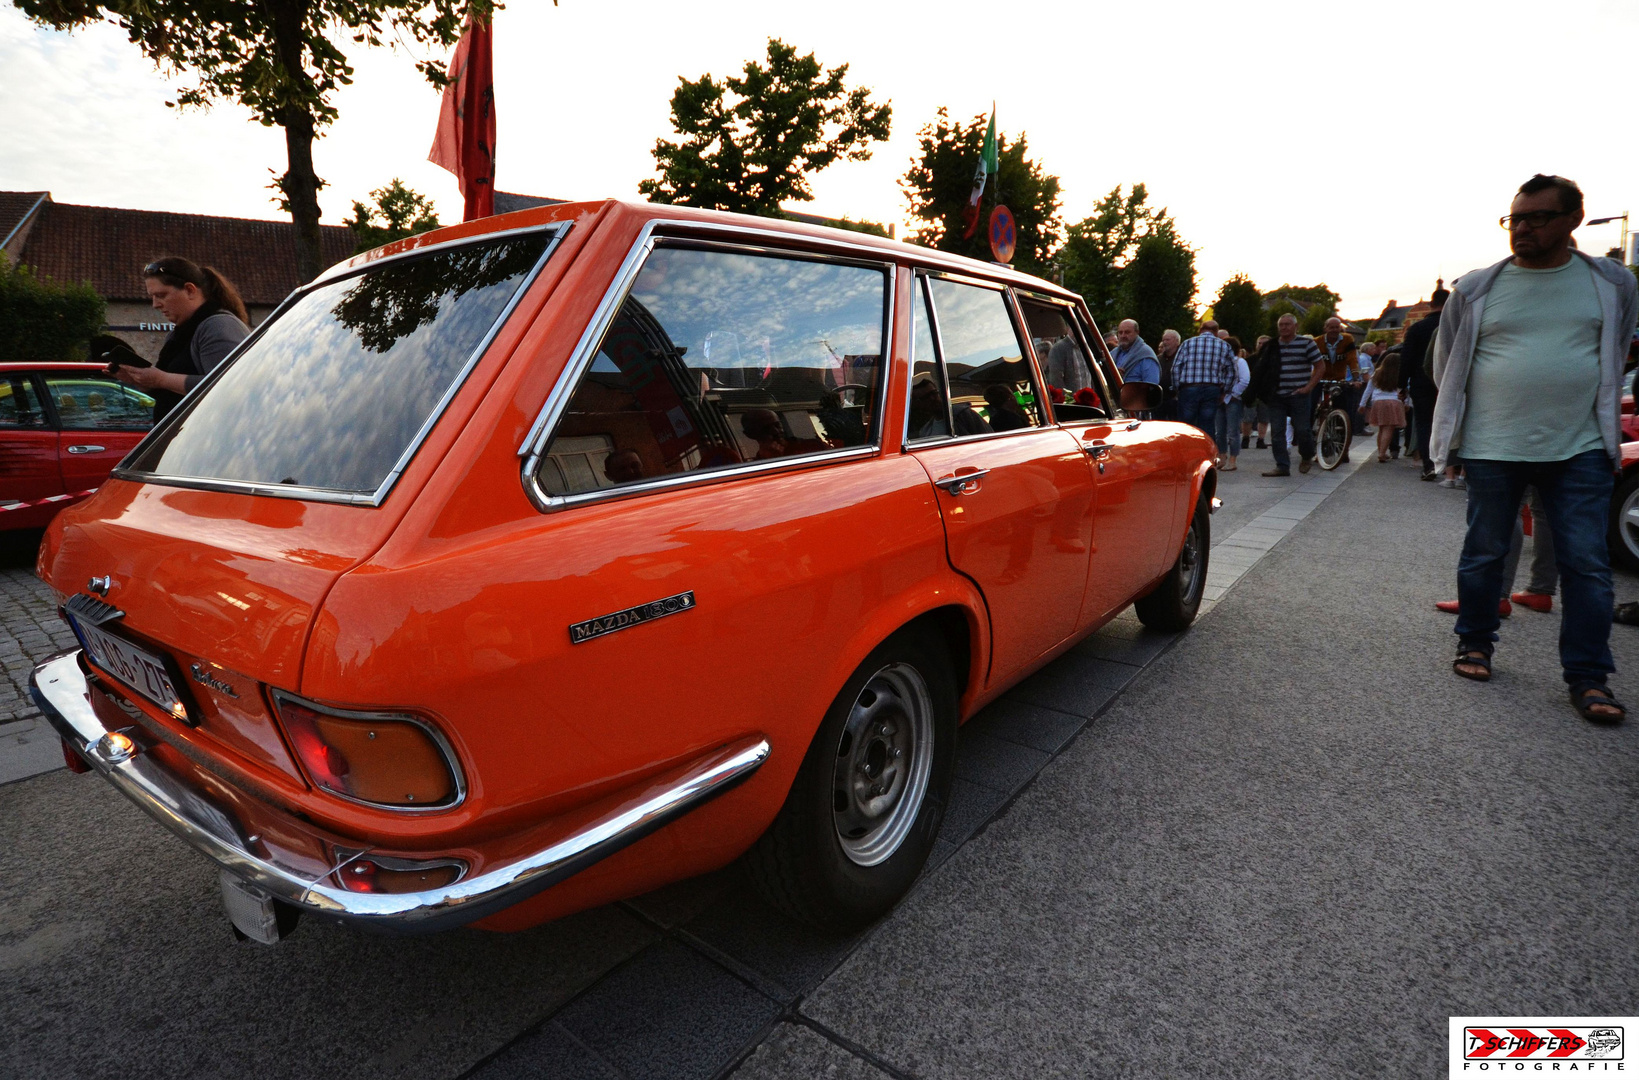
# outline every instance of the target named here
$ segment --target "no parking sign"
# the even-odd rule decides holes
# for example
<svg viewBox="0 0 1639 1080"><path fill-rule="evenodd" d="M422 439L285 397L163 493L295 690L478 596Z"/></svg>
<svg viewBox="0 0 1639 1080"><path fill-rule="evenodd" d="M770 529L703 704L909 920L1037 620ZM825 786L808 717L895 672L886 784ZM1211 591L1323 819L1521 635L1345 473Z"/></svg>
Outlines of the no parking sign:
<svg viewBox="0 0 1639 1080"><path fill-rule="evenodd" d="M995 260L1000 263L1009 264L1014 256L1016 245L1016 231L1014 218L1009 209L1002 205L997 205L990 214L988 231L990 247Z"/></svg>

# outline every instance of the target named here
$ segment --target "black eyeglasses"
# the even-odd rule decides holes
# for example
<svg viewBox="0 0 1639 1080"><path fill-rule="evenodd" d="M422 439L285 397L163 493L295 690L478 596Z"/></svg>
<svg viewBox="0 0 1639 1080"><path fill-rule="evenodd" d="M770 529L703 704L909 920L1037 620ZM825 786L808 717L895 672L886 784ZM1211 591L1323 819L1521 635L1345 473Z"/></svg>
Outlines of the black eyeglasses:
<svg viewBox="0 0 1639 1080"><path fill-rule="evenodd" d="M1532 229L1540 228L1557 218L1572 215L1572 211L1535 211L1526 213L1509 215L1499 218L1499 225L1506 230L1513 231L1521 227L1528 227Z"/></svg>

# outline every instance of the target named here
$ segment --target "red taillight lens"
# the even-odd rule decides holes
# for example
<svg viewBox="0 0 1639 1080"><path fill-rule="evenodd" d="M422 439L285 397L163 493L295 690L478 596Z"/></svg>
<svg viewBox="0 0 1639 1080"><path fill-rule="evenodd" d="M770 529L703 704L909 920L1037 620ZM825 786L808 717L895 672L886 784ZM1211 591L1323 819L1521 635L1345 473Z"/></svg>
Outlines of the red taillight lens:
<svg viewBox="0 0 1639 1080"><path fill-rule="evenodd" d="M464 865L452 860L423 863L409 860L377 856L356 859L335 873L343 887L352 892L396 894L422 891L445 886L458 880L464 872Z"/></svg>
<svg viewBox="0 0 1639 1080"><path fill-rule="evenodd" d="M331 710L276 693L277 710L294 751L316 785L331 792L378 805L411 808L438 807L455 801L459 791L453 766L427 727L410 717Z"/></svg>

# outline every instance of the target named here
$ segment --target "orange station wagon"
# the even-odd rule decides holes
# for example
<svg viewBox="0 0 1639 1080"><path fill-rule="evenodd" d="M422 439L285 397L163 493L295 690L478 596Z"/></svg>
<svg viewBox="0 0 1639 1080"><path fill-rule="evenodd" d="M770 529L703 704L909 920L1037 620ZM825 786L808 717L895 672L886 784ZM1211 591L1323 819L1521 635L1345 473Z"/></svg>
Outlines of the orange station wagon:
<svg viewBox="0 0 1639 1080"><path fill-rule="evenodd" d="M610 201L541 208L434 231L352 259L297 292L125 459L95 496L55 519L38 560L82 646L37 668L32 688L78 770L94 770L219 867L223 899L238 933L271 944L303 913L413 932L467 924L512 931L748 858L752 879L783 910L819 925L856 925L884 913L912 883L932 847L952 785L958 723L1132 604L1149 625L1181 630L1195 617L1204 583L1215 478L1211 440L1186 426L1144 418L1160 388L1121 384L1083 304L1060 288L1010 270L861 234L727 214Z"/></svg>

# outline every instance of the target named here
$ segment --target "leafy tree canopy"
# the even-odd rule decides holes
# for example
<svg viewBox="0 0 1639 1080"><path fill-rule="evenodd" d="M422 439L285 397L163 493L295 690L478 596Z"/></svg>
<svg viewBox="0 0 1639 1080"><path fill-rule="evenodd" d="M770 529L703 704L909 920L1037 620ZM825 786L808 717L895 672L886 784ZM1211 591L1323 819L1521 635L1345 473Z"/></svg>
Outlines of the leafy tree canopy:
<svg viewBox="0 0 1639 1080"><path fill-rule="evenodd" d="M1174 329L1186 338L1191 336L1195 321L1193 300L1197 287L1194 251L1179 236L1172 221L1163 215L1137 242L1131 259L1121 272L1117 303L1123 318L1134 318L1147 340L1158 341L1163 330Z"/></svg>
<svg viewBox="0 0 1639 1080"><path fill-rule="evenodd" d="M500 5L490 0L262 0L258 3L188 0L11 0L34 22L64 31L106 20L117 25L165 73L195 77L167 106L205 107L219 100L239 101L262 125L282 127L286 135L288 169L271 184L296 224L298 269L304 281L321 270L318 190L323 184L314 171L311 148L320 131L337 117L333 93L352 82L353 70L340 46L344 39L371 47L411 43L449 47L459 39L468 11L485 22ZM447 81L441 63L428 59L416 65L435 86Z"/></svg>
<svg viewBox="0 0 1639 1080"><path fill-rule="evenodd" d="M1122 306L1122 275L1136 252L1139 241L1163 224L1172 223L1165 210L1148 206L1146 185L1138 182L1124 196L1119 185L1098 203L1092 215L1069 226L1067 238L1058 255L1065 286L1081 294L1101 329L1111 329L1121 319L1131 316ZM1164 327L1147 325L1140 320L1140 333L1154 344Z"/></svg>
<svg viewBox="0 0 1639 1080"><path fill-rule="evenodd" d="M353 232L356 238L355 253L364 252L388 243L440 227L432 201L404 185L398 178L394 178L389 184L370 193L374 205L368 205L356 199L353 203L353 216L343 221Z"/></svg>
<svg viewBox="0 0 1639 1080"><path fill-rule="evenodd" d="M1238 338L1248 350L1253 348L1259 335L1264 333L1265 316L1262 297L1254 282L1244 274L1237 274L1224 283L1213 305L1213 316L1220 326Z"/></svg>
<svg viewBox="0 0 1639 1080"><path fill-rule="evenodd" d="M86 346L105 324L106 303L88 284L64 285L36 275L30 267L0 257L0 361L50 362L85 359Z"/></svg>
<svg viewBox="0 0 1639 1080"><path fill-rule="evenodd" d="M657 140L653 153L660 176L640 182L639 191L653 202L711 208L765 216L780 216L782 203L812 201L808 177L841 159L863 162L872 156L871 143L887 139L891 126L891 104L872 101L869 89L846 86L847 64L825 70L812 53L799 57L794 48L773 37L768 42L766 64L748 60L741 75L717 80L708 74L693 81L681 78L671 100L672 123L681 141Z"/></svg>
<svg viewBox="0 0 1639 1080"><path fill-rule="evenodd" d="M1335 312L1341 305L1341 297L1323 282L1312 286L1295 286L1286 284L1263 295L1267 300L1281 297L1307 304L1320 304Z"/></svg>
<svg viewBox="0 0 1639 1080"><path fill-rule="evenodd" d="M1042 275L1049 271L1052 250L1059 240L1061 228L1059 213L1060 181L1030 158L1026 136L1010 141L998 132L998 173L987 186L983 200L981 222L971 238L964 239L965 216L989 118L983 113L966 124L950 121L946 108L939 109L934 120L919 130L919 149L901 183L913 217L923 224L909 238L919 244L987 261L992 258L985 224L994 205L1006 205L1016 220L1016 251L1012 265L1028 273Z"/></svg>

